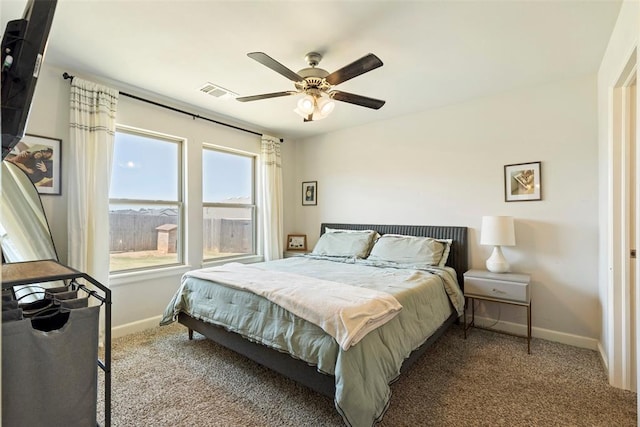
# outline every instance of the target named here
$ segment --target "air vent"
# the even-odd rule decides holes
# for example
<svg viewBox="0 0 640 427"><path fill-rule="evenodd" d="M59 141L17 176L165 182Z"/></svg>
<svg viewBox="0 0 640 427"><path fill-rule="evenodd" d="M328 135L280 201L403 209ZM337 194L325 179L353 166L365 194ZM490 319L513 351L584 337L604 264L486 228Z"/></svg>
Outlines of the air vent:
<svg viewBox="0 0 640 427"><path fill-rule="evenodd" d="M200 89L201 92L208 94L217 98L224 99L236 98L239 95L220 86L214 84L210 82L205 83Z"/></svg>

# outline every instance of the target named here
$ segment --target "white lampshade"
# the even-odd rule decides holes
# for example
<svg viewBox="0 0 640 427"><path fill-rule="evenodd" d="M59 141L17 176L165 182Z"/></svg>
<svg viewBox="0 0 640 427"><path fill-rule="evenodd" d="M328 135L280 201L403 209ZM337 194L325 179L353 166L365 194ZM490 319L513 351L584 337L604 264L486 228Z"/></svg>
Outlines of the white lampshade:
<svg viewBox="0 0 640 427"><path fill-rule="evenodd" d="M322 98L317 102L317 106L320 114L325 117L329 115L333 110L335 107L335 102L332 100L328 98Z"/></svg>
<svg viewBox="0 0 640 427"><path fill-rule="evenodd" d="M497 273L501 273L509 271L509 264L502 254L501 246L515 246L515 233L513 217L507 216L483 216L482 221L480 245L492 245L494 248L491 256L486 262L486 266L489 271Z"/></svg>
<svg viewBox="0 0 640 427"><path fill-rule="evenodd" d="M306 95L298 101L297 105L299 110L305 114L308 115L312 113L313 113L315 106L315 100L313 96L309 95Z"/></svg>
<svg viewBox="0 0 640 427"><path fill-rule="evenodd" d="M483 216L482 220L481 237L480 245L486 245L515 246L515 234L513 217L507 216Z"/></svg>

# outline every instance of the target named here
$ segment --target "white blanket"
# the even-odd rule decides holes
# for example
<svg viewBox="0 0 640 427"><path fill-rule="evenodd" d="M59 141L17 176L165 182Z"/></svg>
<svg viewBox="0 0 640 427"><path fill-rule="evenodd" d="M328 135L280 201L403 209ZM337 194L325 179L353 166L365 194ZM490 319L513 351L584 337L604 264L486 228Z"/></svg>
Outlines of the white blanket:
<svg viewBox="0 0 640 427"><path fill-rule="evenodd" d="M334 338L343 349L347 350L361 340L371 331L384 324L396 316L403 307L392 295L384 292L283 272L265 270L254 266L237 263L230 263L222 266L190 271L184 275L212 281L228 286L252 292L265 298L298 316L318 326Z"/></svg>

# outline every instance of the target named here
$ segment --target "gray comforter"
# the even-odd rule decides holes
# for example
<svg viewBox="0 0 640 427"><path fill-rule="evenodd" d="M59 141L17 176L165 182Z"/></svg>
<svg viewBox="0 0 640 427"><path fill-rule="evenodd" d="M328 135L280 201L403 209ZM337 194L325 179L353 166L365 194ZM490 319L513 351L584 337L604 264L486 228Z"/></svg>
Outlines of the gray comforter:
<svg viewBox="0 0 640 427"><path fill-rule="evenodd" d="M371 426L382 417L389 403L391 393L389 385L399 376L402 363L412 351L426 341L454 311L462 315L464 299L457 282L454 270L447 267L426 270L401 269L386 265L375 265L366 261L320 259L307 256L290 258L252 265L268 270L284 271L350 285L379 290L393 295L403 307L400 314L384 325L367 334L359 343L347 350L342 350L335 340L318 326L304 320L260 296L199 278L186 277L164 312L161 324L174 322L179 312L184 312L195 318L215 324L242 335L249 339L290 354L315 366L321 372L335 376L336 392L334 404L348 426Z"/></svg>

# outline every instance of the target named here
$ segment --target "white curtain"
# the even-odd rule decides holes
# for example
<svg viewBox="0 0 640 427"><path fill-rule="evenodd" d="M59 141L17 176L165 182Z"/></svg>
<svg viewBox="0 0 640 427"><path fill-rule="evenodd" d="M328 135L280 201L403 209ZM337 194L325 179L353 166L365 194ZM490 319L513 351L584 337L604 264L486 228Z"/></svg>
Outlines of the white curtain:
<svg viewBox="0 0 640 427"><path fill-rule="evenodd" d="M119 91L74 77L71 85L70 106L70 154L67 168L69 172L68 197L68 263L71 267L88 274L101 283L108 287L109 267L109 188L115 129L116 110Z"/></svg>
<svg viewBox="0 0 640 427"><path fill-rule="evenodd" d="M267 135L263 135L261 141L261 159L262 163L261 172L261 196L263 208L262 210L263 240L264 243L263 250L265 261L280 259L283 255L283 191L281 162L280 143L279 139Z"/></svg>

